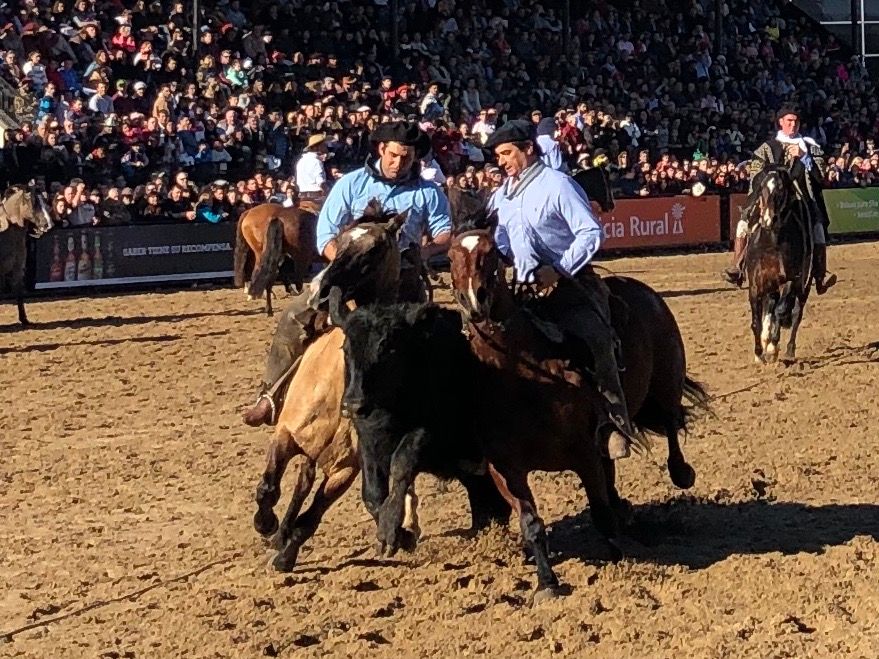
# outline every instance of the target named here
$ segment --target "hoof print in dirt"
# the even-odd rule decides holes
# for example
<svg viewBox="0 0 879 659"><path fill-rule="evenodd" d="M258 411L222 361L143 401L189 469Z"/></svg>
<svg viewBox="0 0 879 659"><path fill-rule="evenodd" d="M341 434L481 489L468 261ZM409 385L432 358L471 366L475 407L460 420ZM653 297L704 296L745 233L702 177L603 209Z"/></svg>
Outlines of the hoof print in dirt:
<svg viewBox="0 0 879 659"><path fill-rule="evenodd" d="M320 639L315 636L307 634L300 634L292 641L292 645L303 648L307 647L311 647L320 644Z"/></svg>
<svg viewBox="0 0 879 659"><path fill-rule="evenodd" d="M358 639L367 641L367 642L378 645L391 644L388 640L378 632L366 632L357 636Z"/></svg>
<svg viewBox="0 0 879 659"><path fill-rule="evenodd" d="M374 582L370 580L365 580L367 581L362 581L354 585L352 588L355 592L372 592L382 590L380 586Z"/></svg>

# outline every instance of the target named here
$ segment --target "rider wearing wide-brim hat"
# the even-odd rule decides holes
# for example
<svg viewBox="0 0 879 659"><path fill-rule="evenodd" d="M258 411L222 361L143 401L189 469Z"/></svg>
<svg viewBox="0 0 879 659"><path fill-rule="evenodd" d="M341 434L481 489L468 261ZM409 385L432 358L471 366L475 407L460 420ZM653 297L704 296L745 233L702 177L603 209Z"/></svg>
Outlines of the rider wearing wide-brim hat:
<svg viewBox="0 0 879 659"><path fill-rule="evenodd" d="M822 149L813 139L799 134L800 114L797 108L791 105L784 105L776 115L779 129L775 137L766 141L755 150L754 157L746 166L751 180L768 164L782 164L788 166L798 196L806 205L813 230L814 247L812 272L814 277L816 292L822 296L836 281L836 275L827 276L826 244L829 226L829 218L823 196L822 188L826 173ZM756 199L753 189L736 229L733 267L724 272L724 277L728 282L741 286L744 280L743 267Z"/></svg>
<svg viewBox="0 0 879 659"><path fill-rule="evenodd" d="M421 179L416 152L425 139L417 125L406 122L388 122L378 126L369 136L377 154L369 156L363 167L342 176L332 187L319 214L316 228L318 252L331 262L336 258L336 238L344 228L363 215L370 201L377 200L386 212L408 212L407 218L400 231L401 265L398 300L409 302L426 301L426 295L421 275L422 260L445 251L450 240L452 227L448 200L437 184ZM310 304L310 292L307 288L291 302L281 315L267 359L261 392L256 405L245 414L244 422L252 426L275 422L283 389L282 383L293 376L289 371L313 335L316 311Z"/></svg>
<svg viewBox="0 0 879 659"><path fill-rule="evenodd" d="M599 424L597 440L601 449L606 449L611 458L625 457L634 434L620 380L616 352L619 342L610 322L609 293L606 285L589 265L602 244L603 230L584 191L566 174L548 167L540 160L533 122L513 119L491 134L484 145L496 158L508 177L489 199L488 210L497 212L496 244L503 255L513 261L518 282L531 283L549 294L534 299L533 311L540 318L556 325L565 335L575 363L585 373L593 373L598 388L606 402L604 413L607 421Z"/></svg>

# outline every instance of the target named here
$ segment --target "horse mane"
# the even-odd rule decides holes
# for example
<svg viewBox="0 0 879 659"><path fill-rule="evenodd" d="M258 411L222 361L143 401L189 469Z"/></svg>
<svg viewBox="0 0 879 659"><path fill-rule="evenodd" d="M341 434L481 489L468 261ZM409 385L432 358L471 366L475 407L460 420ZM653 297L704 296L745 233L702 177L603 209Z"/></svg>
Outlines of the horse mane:
<svg viewBox="0 0 879 659"><path fill-rule="evenodd" d="M481 230L486 230L492 233L498 223L497 211L493 210L489 212L487 208L483 203L478 208L469 209L468 213L462 215L454 230L455 236L472 231Z"/></svg>
<svg viewBox="0 0 879 659"><path fill-rule="evenodd" d="M398 213L392 210L385 210L382 206L381 202L376 198L372 198L367 204L360 217L355 219L350 226L354 226L365 223L384 223L395 217Z"/></svg>

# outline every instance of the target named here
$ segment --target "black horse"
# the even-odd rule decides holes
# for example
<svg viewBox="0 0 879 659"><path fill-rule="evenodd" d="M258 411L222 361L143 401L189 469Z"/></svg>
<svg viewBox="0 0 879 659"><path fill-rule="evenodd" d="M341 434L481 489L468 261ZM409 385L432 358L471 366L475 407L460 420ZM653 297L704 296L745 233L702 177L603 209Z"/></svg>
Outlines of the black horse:
<svg viewBox="0 0 879 659"><path fill-rule="evenodd" d="M811 288L812 280L813 235L807 206L799 199L789 171L782 165L767 165L753 180L751 233L745 258L745 265L752 316L751 326L754 338L754 352L757 363L774 362L778 356L778 347L782 327L791 329L784 358L791 361L795 359L797 333Z"/></svg>
<svg viewBox="0 0 879 659"><path fill-rule="evenodd" d="M590 200L598 203L603 212L608 212L614 209L615 205L606 169L602 166L595 166L575 172L572 177L577 184L584 190Z"/></svg>

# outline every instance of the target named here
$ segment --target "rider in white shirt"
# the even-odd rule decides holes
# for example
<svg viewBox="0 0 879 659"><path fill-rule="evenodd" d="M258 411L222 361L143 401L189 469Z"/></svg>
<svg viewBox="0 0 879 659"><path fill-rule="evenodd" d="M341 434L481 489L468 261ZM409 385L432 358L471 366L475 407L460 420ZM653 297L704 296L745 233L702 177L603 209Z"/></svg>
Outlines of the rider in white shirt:
<svg viewBox="0 0 879 659"><path fill-rule="evenodd" d="M326 135L317 134L309 137L305 148L295 167L295 176L300 198L309 200L320 201L324 199L329 188L323 162L327 154L326 141Z"/></svg>

